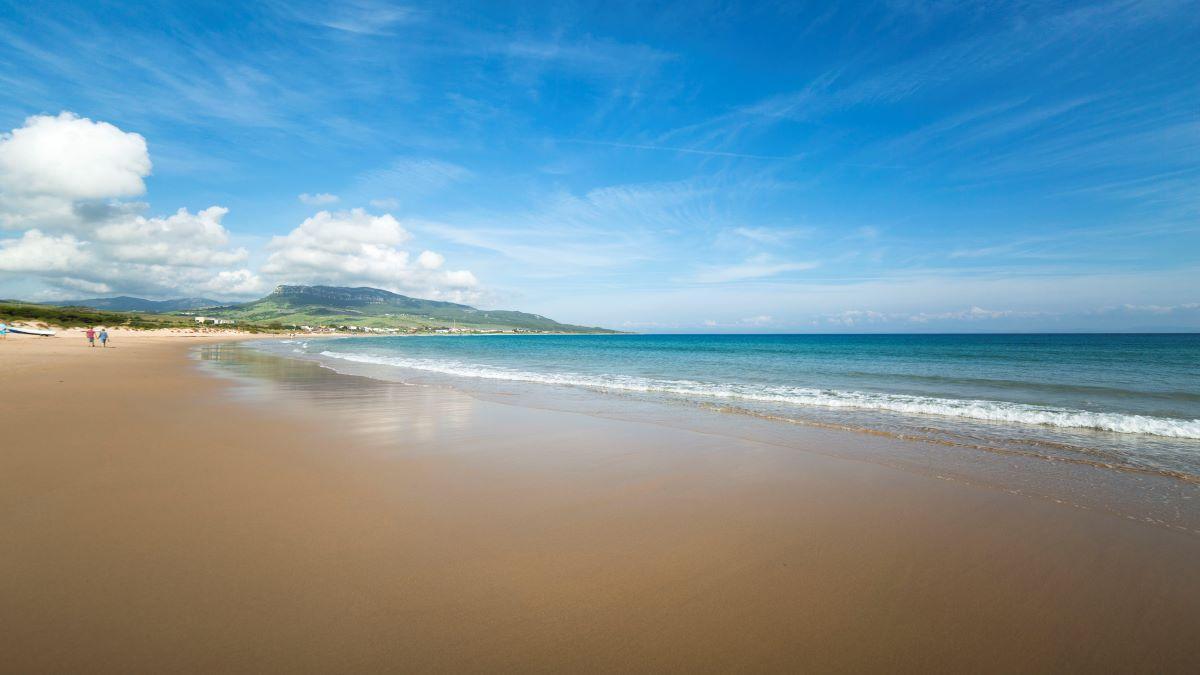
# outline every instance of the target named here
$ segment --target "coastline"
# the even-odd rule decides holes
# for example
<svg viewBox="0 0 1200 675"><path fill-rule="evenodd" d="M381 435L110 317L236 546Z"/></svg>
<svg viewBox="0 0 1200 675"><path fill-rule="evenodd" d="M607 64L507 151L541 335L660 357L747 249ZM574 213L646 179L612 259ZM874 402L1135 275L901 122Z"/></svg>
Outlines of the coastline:
<svg viewBox="0 0 1200 675"><path fill-rule="evenodd" d="M670 388L643 391L619 381L614 389L603 378L553 377L553 373L490 367L438 350L394 359L379 341L335 341L310 349L309 340L302 337L289 340L269 341L244 349L208 354L208 349L197 350L203 361L213 363L218 373L226 364L263 359L263 352L280 358L311 361L339 373L404 384L447 388L486 400L659 425L765 443L800 452L817 453L876 463L949 480L956 480L1146 522L1200 536L1200 474L1130 461L1141 459L1107 437L1035 438L1039 426L1001 424L1003 435L984 428L951 428L921 421L921 414L881 425L878 419L866 421L858 411L842 408L813 415L813 408L755 409L717 398L672 397ZM1150 449L1142 440L1139 449L1143 453ZM487 360L496 356L475 354Z"/></svg>
<svg viewBox="0 0 1200 675"><path fill-rule="evenodd" d="M0 531L12 553L0 560L0 648L14 670L304 670L659 670L908 669L957 670L1129 669L1184 672L1200 667L1188 638L1200 610L1199 537L1129 520L877 464L686 429L503 404L447 390L368 381L291 363L294 387L262 386L248 401L235 396L237 385L198 371L187 352L197 343L231 339L114 335L114 347L88 349L81 338L18 338L0 344L5 450L0 468Z"/></svg>

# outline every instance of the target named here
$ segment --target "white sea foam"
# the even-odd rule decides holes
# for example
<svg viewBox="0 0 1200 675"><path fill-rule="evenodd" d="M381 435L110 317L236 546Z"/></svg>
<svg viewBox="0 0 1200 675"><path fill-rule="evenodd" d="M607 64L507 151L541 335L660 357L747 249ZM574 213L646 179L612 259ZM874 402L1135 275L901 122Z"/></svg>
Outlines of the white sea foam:
<svg viewBox="0 0 1200 675"><path fill-rule="evenodd" d="M707 383L689 380L661 380L619 375L593 375L573 373L539 373L462 362L323 351L320 355L352 362L392 366L459 377L581 387L597 390L671 395L694 400L733 400L797 406L883 411L905 414L929 415L1064 428L1091 429L1117 433L1142 434L1173 438L1200 439L1200 419L1180 419L1108 412L1096 412L990 400L952 399L900 394L728 383Z"/></svg>

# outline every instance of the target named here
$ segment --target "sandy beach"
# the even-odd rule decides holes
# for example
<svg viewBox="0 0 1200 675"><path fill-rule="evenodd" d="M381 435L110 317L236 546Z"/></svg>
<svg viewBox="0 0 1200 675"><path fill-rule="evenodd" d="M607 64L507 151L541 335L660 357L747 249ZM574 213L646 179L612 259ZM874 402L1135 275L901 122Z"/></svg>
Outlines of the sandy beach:
<svg viewBox="0 0 1200 675"><path fill-rule="evenodd" d="M1200 654L1191 640L1200 614L1200 536L898 468L665 426L504 404L446 390L361 381L304 364L322 384L308 399L276 386L249 397L233 382L202 371L188 350L230 337L114 333L110 349L90 349L76 332L45 339L14 336L0 343L0 539L0 652L5 672L756 671L1197 672ZM355 398L384 402L363 413Z"/></svg>

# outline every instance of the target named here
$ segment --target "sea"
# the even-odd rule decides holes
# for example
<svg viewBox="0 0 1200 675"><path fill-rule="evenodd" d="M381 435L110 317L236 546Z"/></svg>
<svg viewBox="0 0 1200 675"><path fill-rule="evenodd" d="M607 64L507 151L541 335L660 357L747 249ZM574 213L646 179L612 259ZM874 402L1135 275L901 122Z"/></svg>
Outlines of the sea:
<svg viewBox="0 0 1200 675"><path fill-rule="evenodd" d="M688 413L848 431L935 443L964 452L996 452L1129 472L1160 475L1200 484L1200 334L782 335L448 335L286 340L255 345L276 355L313 360L332 370L394 382L447 386L490 397L533 395L540 404L576 409L604 399L644 401L688 409Z"/></svg>

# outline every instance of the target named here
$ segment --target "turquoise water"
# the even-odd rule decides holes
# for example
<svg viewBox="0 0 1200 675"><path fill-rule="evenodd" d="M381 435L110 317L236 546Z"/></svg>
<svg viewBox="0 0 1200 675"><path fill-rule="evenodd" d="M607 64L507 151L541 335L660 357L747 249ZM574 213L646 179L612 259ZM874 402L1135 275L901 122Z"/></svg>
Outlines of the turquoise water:
<svg viewBox="0 0 1200 675"><path fill-rule="evenodd" d="M388 379L448 383L466 390L534 387L546 391L581 391L691 405L722 413L753 415L791 423L827 426L920 438L967 447L1007 449L1128 469L1168 473L1190 478L1200 476L1200 334L1179 335L808 335L422 336L290 341L270 349L316 359L335 369L353 364L356 370Z"/></svg>

